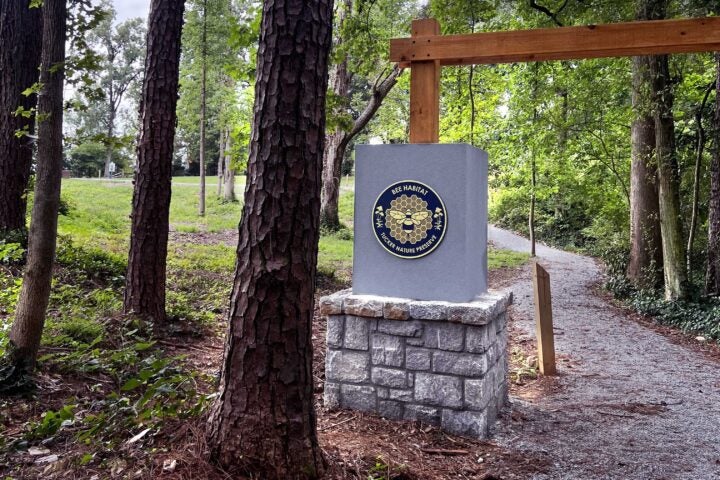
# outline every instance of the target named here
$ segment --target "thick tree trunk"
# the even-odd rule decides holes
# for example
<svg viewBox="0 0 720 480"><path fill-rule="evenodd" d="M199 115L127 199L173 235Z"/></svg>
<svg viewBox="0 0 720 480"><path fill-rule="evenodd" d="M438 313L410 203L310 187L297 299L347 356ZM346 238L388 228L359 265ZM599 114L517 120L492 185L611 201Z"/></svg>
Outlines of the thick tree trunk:
<svg viewBox="0 0 720 480"><path fill-rule="evenodd" d="M384 99L396 83L399 76L403 70L396 65L384 76L379 77L372 89L372 94L363 111L354 122L349 132L337 131L327 136L324 157L322 190L321 219L321 224L330 229L337 229L340 225L338 210L340 182L342 162L348 145L366 126L381 106Z"/></svg>
<svg viewBox="0 0 720 480"><path fill-rule="evenodd" d="M166 261L171 191L172 167L179 71L180 43L183 21L184 0L152 0L147 30L147 52L140 110L140 138L137 151L138 158L135 176L132 208L130 248L124 305L126 313L134 313L157 322L163 322L165 318Z"/></svg>
<svg viewBox="0 0 720 480"><path fill-rule="evenodd" d="M33 133L34 117L28 118L13 115L18 107L28 110L36 106L37 95L24 96L21 92L38 82L41 50L42 13L40 8L29 8L30 0L0 1L0 186L0 235L5 231L18 231L23 238L26 231L26 199L25 194L31 169L32 157L32 140L27 136L18 138L14 132L28 128L29 133Z"/></svg>
<svg viewBox="0 0 720 480"><path fill-rule="evenodd" d="M205 183L206 177L206 103L207 51L207 0L203 0L203 19L201 44L201 99L200 122L200 139L199 156L200 180L199 203L199 215L204 217L205 213L206 187Z"/></svg>
<svg viewBox="0 0 720 480"><path fill-rule="evenodd" d="M685 298L687 294L687 279L685 259L685 245L680 207L679 188L680 181L675 147L674 120L672 111L674 96L670 75L667 55L650 56L650 69L653 80L653 114L655 123L656 143L656 153L658 173L658 195L662 242L665 295L666 300L675 300Z"/></svg>
<svg viewBox="0 0 720 480"><path fill-rule="evenodd" d="M15 317L9 337L11 362L20 370L31 371L34 367L40 343L50 292L56 245L57 223L60 198L63 153L62 142L64 68L57 68L65 61L66 19L67 13L66 0L45 0L43 6L43 42L40 81L43 85L38 104L39 116L44 119L39 122L36 184L29 236L28 259Z"/></svg>
<svg viewBox="0 0 720 480"><path fill-rule="evenodd" d="M708 220L708 246L705 290L707 294L716 296L720 295L720 53L716 53L716 97L714 121L715 125L715 143L710 168L710 188Z"/></svg>
<svg viewBox="0 0 720 480"><path fill-rule="evenodd" d="M265 0L258 54L253 128L250 146L247 187L240 230L235 277L231 299L230 321L219 393L210 418L209 443L212 458L226 469L263 478L299 479L320 477L323 471L323 459L317 443L313 388L311 339L319 232L320 187L324 137L328 57L331 41L332 19L332 0Z"/></svg>
<svg viewBox="0 0 720 480"><path fill-rule="evenodd" d="M235 173L232 164L232 158L231 151L232 145L231 143L232 139L229 130L226 133L225 139L226 143L224 147L223 172L223 191L224 189L223 198L225 202L233 202L236 200L235 191Z"/></svg>
<svg viewBox="0 0 720 480"><path fill-rule="evenodd" d="M657 169L653 159L655 148L655 125L651 110L651 98L652 80L649 68L648 57L632 57L632 71L633 85L632 100L635 117L631 127L631 150L632 154L631 169L630 204L630 234L631 248L627 276L636 286L654 288L662 285L662 248L658 196Z"/></svg>

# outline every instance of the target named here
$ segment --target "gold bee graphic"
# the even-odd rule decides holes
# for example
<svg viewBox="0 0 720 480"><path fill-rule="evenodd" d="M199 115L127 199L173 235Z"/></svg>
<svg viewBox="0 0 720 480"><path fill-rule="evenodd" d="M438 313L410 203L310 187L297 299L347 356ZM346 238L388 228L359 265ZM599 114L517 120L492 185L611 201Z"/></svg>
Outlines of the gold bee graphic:
<svg viewBox="0 0 720 480"><path fill-rule="evenodd" d="M388 210L387 213L398 225L402 225L403 230L409 232L413 231L417 225L419 225L429 216L430 212L426 210L422 211L413 211L409 208L404 211Z"/></svg>

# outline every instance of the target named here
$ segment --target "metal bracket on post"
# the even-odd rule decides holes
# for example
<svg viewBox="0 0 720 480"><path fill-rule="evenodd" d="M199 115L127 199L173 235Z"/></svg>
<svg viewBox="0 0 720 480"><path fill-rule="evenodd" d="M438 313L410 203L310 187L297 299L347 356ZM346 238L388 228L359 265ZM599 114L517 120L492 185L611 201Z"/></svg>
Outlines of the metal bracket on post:
<svg viewBox="0 0 720 480"><path fill-rule="evenodd" d="M435 60L425 61L421 59L412 59L411 64L410 101L410 127L409 131L410 143L439 143L439 120L440 110L439 101L440 75L441 67L439 61ZM440 34L440 25L436 19L423 19L412 21L412 37L420 37L414 41L419 41L422 37Z"/></svg>

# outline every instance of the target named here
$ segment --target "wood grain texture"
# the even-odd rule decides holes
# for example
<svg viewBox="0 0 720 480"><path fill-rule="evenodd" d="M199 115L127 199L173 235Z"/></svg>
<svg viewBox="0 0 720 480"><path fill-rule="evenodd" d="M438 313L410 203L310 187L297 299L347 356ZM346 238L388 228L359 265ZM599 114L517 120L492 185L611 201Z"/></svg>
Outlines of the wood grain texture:
<svg viewBox="0 0 720 480"><path fill-rule="evenodd" d="M556 370L555 355L550 283L550 278L548 272L536 261L533 265L533 278L535 309L536 330L538 350L538 363L541 375L556 375Z"/></svg>
<svg viewBox="0 0 720 480"><path fill-rule="evenodd" d="M442 65L485 64L531 61L558 60L699 52L720 50L720 17L652 21L639 21L626 23L499 32L441 36L424 33L410 38L392 39L390 45L390 59L405 66L416 66L416 62L436 60Z"/></svg>
<svg viewBox="0 0 720 480"><path fill-rule="evenodd" d="M440 113L439 100L440 64L437 60L426 61L412 62L410 97L410 129L409 133L410 143L439 143L439 119ZM440 31L439 23L433 19L413 20L412 27L412 37L432 38L427 35L439 35Z"/></svg>

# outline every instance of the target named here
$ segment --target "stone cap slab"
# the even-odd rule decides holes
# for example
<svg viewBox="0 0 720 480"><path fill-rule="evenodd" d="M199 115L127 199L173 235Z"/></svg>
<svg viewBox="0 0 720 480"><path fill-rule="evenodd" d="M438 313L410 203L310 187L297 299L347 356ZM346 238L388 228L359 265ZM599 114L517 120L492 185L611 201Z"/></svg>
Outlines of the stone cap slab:
<svg viewBox="0 0 720 480"><path fill-rule="evenodd" d="M471 302L461 303L456 303L444 301L421 301L404 298L400 298L369 295L353 295L351 289L346 289L320 299L320 314L324 316L331 315L350 315L371 318L377 318L381 317L394 320L438 320L471 325L486 325L506 310L513 300L512 291L495 291L491 290Z"/></svg>

